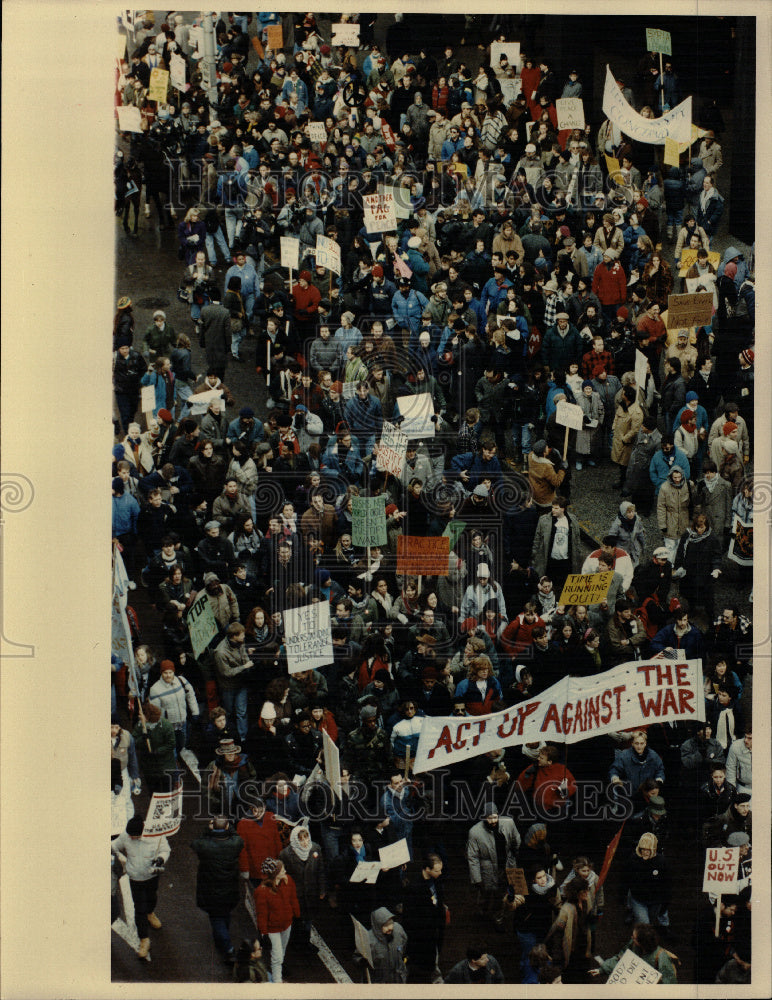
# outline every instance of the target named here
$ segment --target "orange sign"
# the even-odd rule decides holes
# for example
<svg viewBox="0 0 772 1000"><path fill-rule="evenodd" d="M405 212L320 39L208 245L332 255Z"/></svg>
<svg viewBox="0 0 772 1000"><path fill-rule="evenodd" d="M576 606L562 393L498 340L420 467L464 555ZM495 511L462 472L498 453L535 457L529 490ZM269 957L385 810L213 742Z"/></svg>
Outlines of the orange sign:
<svg viewBox="0 0 772 1000"><path fill-rule="evenodd" d="M448 563L450 550L448 537L399 536L397 540L397 573L414 576L425 575L447 576L449 571Z"/></svg>

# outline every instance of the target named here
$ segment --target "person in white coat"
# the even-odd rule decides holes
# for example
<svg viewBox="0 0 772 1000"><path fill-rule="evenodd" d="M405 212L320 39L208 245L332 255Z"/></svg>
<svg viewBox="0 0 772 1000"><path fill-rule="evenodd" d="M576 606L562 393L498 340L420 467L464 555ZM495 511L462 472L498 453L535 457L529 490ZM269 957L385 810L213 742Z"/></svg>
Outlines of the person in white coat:
<svg viewBox="0 0 772 1000"><path fill-rule="evenodd" d="M136 954L143 959L148 957L150 947L149 928L158 929L163 925L155 913L160 875L170 855L170 848L166 836L143 838L144 822L141 817L135 816L127 823L125 831L112 841L111 850L124 864L128 876L134 906L136 927L141 942Z"/></svg>

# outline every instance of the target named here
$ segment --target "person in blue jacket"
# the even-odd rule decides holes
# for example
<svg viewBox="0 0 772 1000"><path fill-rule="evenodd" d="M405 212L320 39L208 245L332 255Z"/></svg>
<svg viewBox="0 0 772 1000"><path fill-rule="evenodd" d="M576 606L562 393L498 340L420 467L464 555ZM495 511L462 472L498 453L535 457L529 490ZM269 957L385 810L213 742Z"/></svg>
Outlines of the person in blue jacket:
<svg viewBox="0 0 772 1000"><path fill-rule="evenodd" d="M654 486L656 495L667 478L673 466L676 465L682 469L685 479L689 480L690 472L689 460L684 451L676 447L674 443L674 436L671 431L662 435L660 449L655 452L651 459L649 467L649 474L651 481Z"/></svg>
<svg viewBox="0 0 772 1000"><path fill-rule="evenodd" d="M415 289L411 288L410 278L402 277L398 283L398 289L392 299L391 305L392 313L398 327L409 330L412 336L417 334L420 327L423 314L428 305L428 300L426 296Z"/></svg>
<svg viewBox="0 0 772 1000"><path fill-rule="evenodd" d="M651 656L664 652L665 658L694 659L700 658L704 655L705 641L703 633L695 626L689 623L688 609L685 601L681 600L679 609L675 613L676 617L673 622L657 632L651 642Z"/></svg>
<svg viewBox="0 0 772 1000"><path fill-rule="evenodd" d="M609 777L612 784L628 783L632 796L641 797L637 794L644 781L655 780L661 788L665 781L665 772L663 762L659 755L647 745L647 734L643 731L637 731L632 734L632 743L627 749L615 752L615 757L609 771Z"/></svg>

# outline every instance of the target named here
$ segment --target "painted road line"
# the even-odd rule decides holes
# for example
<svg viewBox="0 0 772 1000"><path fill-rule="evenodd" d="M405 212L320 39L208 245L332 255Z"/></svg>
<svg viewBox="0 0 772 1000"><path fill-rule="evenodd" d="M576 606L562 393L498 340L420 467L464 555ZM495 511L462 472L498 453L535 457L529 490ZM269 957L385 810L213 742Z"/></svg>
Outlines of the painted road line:
<svg viewBox="0 0 772 1000"><path fill-rule="evenodd" d="M315 927L312 926L310 936L311 945L317 948L319 957L334 979L338 983L353 983L353 980L349 977L332 952L321 937Z"/></svg>

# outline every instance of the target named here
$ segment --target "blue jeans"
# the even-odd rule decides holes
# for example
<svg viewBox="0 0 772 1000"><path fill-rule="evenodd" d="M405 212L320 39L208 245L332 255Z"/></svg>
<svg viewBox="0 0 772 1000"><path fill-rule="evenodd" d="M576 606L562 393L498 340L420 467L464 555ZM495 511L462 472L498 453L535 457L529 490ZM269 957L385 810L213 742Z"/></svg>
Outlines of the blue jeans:
<svg viewBox="0 0 772 1000"><path fill-rule="evenodd" d="M233 947L230 934L230 911L223 913L208 913L215 945L217 949L222 955L226 955L232 951Z"/></svg>
<svg viewBox="0 0 772 1000"><path fill-rule="evenodd" d="M228 245L232 248L236 237L240 231L243 211L242 207L230 208L226 207L224 211Z"/></svg>
<svg viewBox="0 0 772 1000"><path fill-rule="evenodd" d="M673 227L676 232L681 228L683 217L683 208L676 210L667 210L667 225Z"/></svg>
<svg viewBox="0 0 772 1000"><path fill-rule="evenodd" d="M521 983L526 984L534 984L538 983L538 977L536 972L531 965L529 958L531 950L538 942L537 935L532 933L517 931L517 935L521 950L520 966L521 976Z"/></svg>
<svg viewBox="0 0 772 1000"><path fill-rule="evenodd" d="M532 433L530 424L526 423L521 425L515 423L512 428L512 440L515 451L521 451L524 457L530 453L532 445Z"/></svg>
<svg viewBox="0 0 772 1000"><path fill-rule="evenodd" d="M238 357L240 345L245 336L245 330L243 326L237 330L232 332L231 337L231 352L234 357Z"/></svg>
<svg viewBox="0 0 772 1000"><path fill-rule="evenodd" d="M271 944L271 972L273 983L282 983L282 968L284 957L291 932L291 926L280 932L273 932L268 934Z"/></svg>
<svg viewBox="0 0 772 1000"><path fill-rule="evenodd" d="M647 923L655 926L669 927L669 916L666 907L659 903L646 905L639 902L630 894L628 894L628 903L632 911L634 922Z"/></svg>
<svg viewBox="0 0 772 1000"><path fill-rule="evenodd" d="M235 689L222 689L222 701L227 713L229 723L236 728L240 740L245 740L247 735L248 727L247 717L248 691L246 687Z"/></svg>
<svg viewBox="0 0 772 1000"><path fill-rule="evenodd" d="M230 251L221 227L218 227L217 231L213 234L207 233L206 238L206 246L209 262L213 267L217 262L215 251L215 241L225 259L231 259Z"/></svg>

